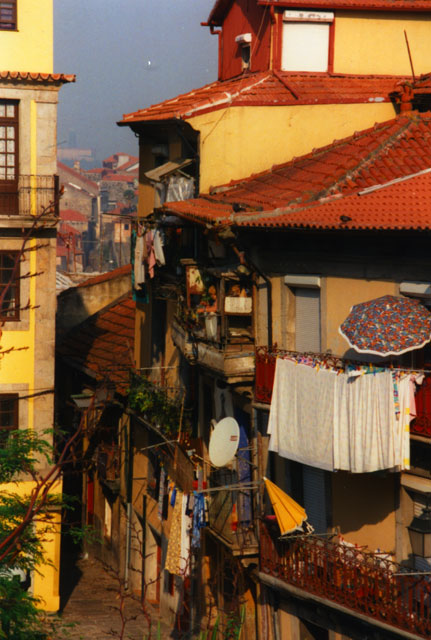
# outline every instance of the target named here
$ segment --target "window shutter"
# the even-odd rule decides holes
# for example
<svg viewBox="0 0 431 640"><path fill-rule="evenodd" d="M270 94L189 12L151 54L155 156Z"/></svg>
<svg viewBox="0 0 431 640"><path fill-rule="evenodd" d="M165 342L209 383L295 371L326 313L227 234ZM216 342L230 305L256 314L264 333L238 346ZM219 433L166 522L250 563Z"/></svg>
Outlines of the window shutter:
<svg viewBox="0 0 431 640"><path fill-rule="evenodd" d="M326 479L325 472L320 469L304 465L303 468L303 505L306 511L308 517L308 521L314 528L316 533L322 533L326 532L327 526L326 503Z"/></svg>
<svg viewBox="0 0 431 640"><path fill-rule="evenodd" d="M296 350L306 352L310 351L315 352L320 352L321 348L320 325L320 290L312 288L295 288L296 316L296 325L295 329L296 337Z"/></svg>

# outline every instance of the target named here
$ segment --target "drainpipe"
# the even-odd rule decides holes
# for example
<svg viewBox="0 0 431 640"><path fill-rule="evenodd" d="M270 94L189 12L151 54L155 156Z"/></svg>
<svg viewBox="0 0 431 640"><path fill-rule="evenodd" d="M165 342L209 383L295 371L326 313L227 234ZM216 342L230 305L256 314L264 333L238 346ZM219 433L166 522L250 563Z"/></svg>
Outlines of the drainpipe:
<svg viewBox="0 0 431 640"><path fill-rule="evenodd" d="M129 570L131 551L131 530L132 504L131 500L132 488L132 475L133 473L131 431L130 416L129 418L128 424L125 429L125 471L126 493L126 536L125 559L124 582L125 589L129 589Z"/></svg>
<svg viewBox="0 0 431 640"><path fill-rule="evenodd" d="M207 22L200 22L201 26L208 27L210 28L210 35L218 35L218 79L220 80L222 76L221 72L222 70L222 41L221 37L222 33L222 29L215 31L215 25Z"/></svg>

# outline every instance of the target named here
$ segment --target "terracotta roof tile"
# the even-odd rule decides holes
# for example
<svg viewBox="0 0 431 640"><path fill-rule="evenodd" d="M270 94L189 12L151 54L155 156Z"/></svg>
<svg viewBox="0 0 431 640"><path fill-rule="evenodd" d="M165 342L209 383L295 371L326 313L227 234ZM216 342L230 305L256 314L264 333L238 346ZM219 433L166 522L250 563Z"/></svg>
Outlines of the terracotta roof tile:
<svg viewBox="0 0 431 640"><path fill-rule="evenodd" d="M79 222L88 222L88 217L76 210L72 209L61 209L60 212L60 220Z"/></svg>
<svg viewBox="0 0 431 640"><path fill-rule="evenodd" d="M430 0L274 0L259 0L258 4L263 5L273 5L277 7L304 7L318 9L338 9L388 11L431 11L431 5Z"/></svg>
<svg viewBox="0 0 431 640"><path fill-rule="evenodd" d="M142 122L175 119L187 119L204 112L232 106L280 106L304 104L326 104L388 102L390 93L394 90L396 83L403 77L399 76L329 75L325 74L278 72L266 71L247 75L224 81L218 81L161 103L125 115L119 124L126 125L136 122Z"/></svg>
<svg viewBox="0 0 431 640"><path fill-rule="evenodd" d="M75 367L86 370L94 375L97 380L114 384L118 392L125 392L129 384L130 372L134 364L133 358L135 327L135 311L136 305L130 293L89 318L80 325L69 332L63 339L58 348L58 354Z"/></svg>
<svg viewBox="0 0 431 640"><path fill-rule="evenodd" d="M75 82L77 76L73 75L46 73L42 73L11 71L0 71L0 81L26 81L42 83L61 84Z"/></svg>
<svg viewBox="0 0 431 640"><path fill-rule="evenodd" d="M97 284L117 278L131 273L131 264L128 264L108 272L100 274L96 276L92 276L77 285L79 287L84 287L91 286Z"/></svg>
<svg viewBox="0 0 431 640"><path fill-rule="evenodd" d="M384 221L379 214L384 211L384 201L389 203L389 194L395 193L394 199L387 206L396 208L397 188L387 187L371 198L358 198L351 195L369 186L379 185L431 168L431 114L414 113L407 116L401 116L363 131L272 169L246 179L235 181L200 198L165 205L165 209L177 215L201 222L209 222L239 226L297 226L327 228L334 224L331 211L340 212L344 202L348 202L348 212L354 205L364 207L367 201L379 203L372 211L364 210L364 216L354 228L413 228L417 222L417 228L431 228L431 206L428 213L415 201L416 195L411 200L411 213L407 227L403 227L400 210L395 216L392 223L389 214ZM423 180L411 179L401 185L400 189L406 198L411 188L418 183L428 206L431 196L431 180L427 173ZM353 196L336 200L342 196ZM329 197L331 204L326 204ZM417 204L417 220L415 212Z"/></svg>

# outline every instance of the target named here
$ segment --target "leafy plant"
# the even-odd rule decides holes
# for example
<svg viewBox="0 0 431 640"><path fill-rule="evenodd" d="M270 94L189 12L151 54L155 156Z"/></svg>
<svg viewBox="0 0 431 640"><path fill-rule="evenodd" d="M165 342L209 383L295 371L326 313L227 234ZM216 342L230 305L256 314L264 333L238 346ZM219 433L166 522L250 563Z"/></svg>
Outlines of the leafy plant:
<svg viewBox="0 0 431 640"><path fill-rule="evenodd" d="M182 431L190 431L190 420L186 412L182 411L181 401L179 397L170 398L165 389L154 384L144 377L134 376L129 391L129 404L132 409L146 417L151 423L159 428L165 435L175 436L178 432L182 420Z"/></svg>

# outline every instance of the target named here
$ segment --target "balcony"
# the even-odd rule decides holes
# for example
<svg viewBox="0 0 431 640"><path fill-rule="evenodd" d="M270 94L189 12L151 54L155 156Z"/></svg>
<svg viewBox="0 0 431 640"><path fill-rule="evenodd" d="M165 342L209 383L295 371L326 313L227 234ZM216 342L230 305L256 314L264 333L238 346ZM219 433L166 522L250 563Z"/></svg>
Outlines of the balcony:
<svg viewBox="0 0 431 640"><path fill-rule="evenodd" d="M384 554L373 554L361 548L317 537L293 537L289 540L279 540L263 524L260 539L260 573L262 580L278 588L284 588L304 597L304 591L328 606L333 606L339 610L367 617L370 624L376 623L387 628L394 627L393 632L400 629L421 638L429 638L431 634L431 576L409 575L408 570L394 562Z"/></svg>
<svg viewBox="0 0 431 640"><path fill-rule="evenodd" d="M258 544L255 532L255 521L253 515L256 509L255 500L255 492L248 488L249 483L237 481L245 469L241 469L241 464L245 465L249 463L235 459L230 468L223 468L216 470L212 470L209 481L210 486L209 521L210 530L218 539L231 548L233 555L243 556L258 555ZM223 490L218 487L233 486L239 487L237 490Z"/></svg>
<svg viewBox="0 0 431 640"><path fill-rule="evenodd" d="M241 278L234 273L208 269L204 272L192 261L186 259L183 263L186 269L186 294L179 303L176 317L172 330L173 341L188 360L216 371L233 382L242 381L251 381L254 374L253 300L251 295L252 285L249 279Z"/></svg>
<svg viewBox="0 0 431 640"><path fill-rule="evenodd" d="M8 187L0 188L0 215L7 215L11 216L15 215L24 216L37 215L45 211L50 214L58 216L59 212L59 183L58 176L54 175L20 175L16 184Z"/></svg>

